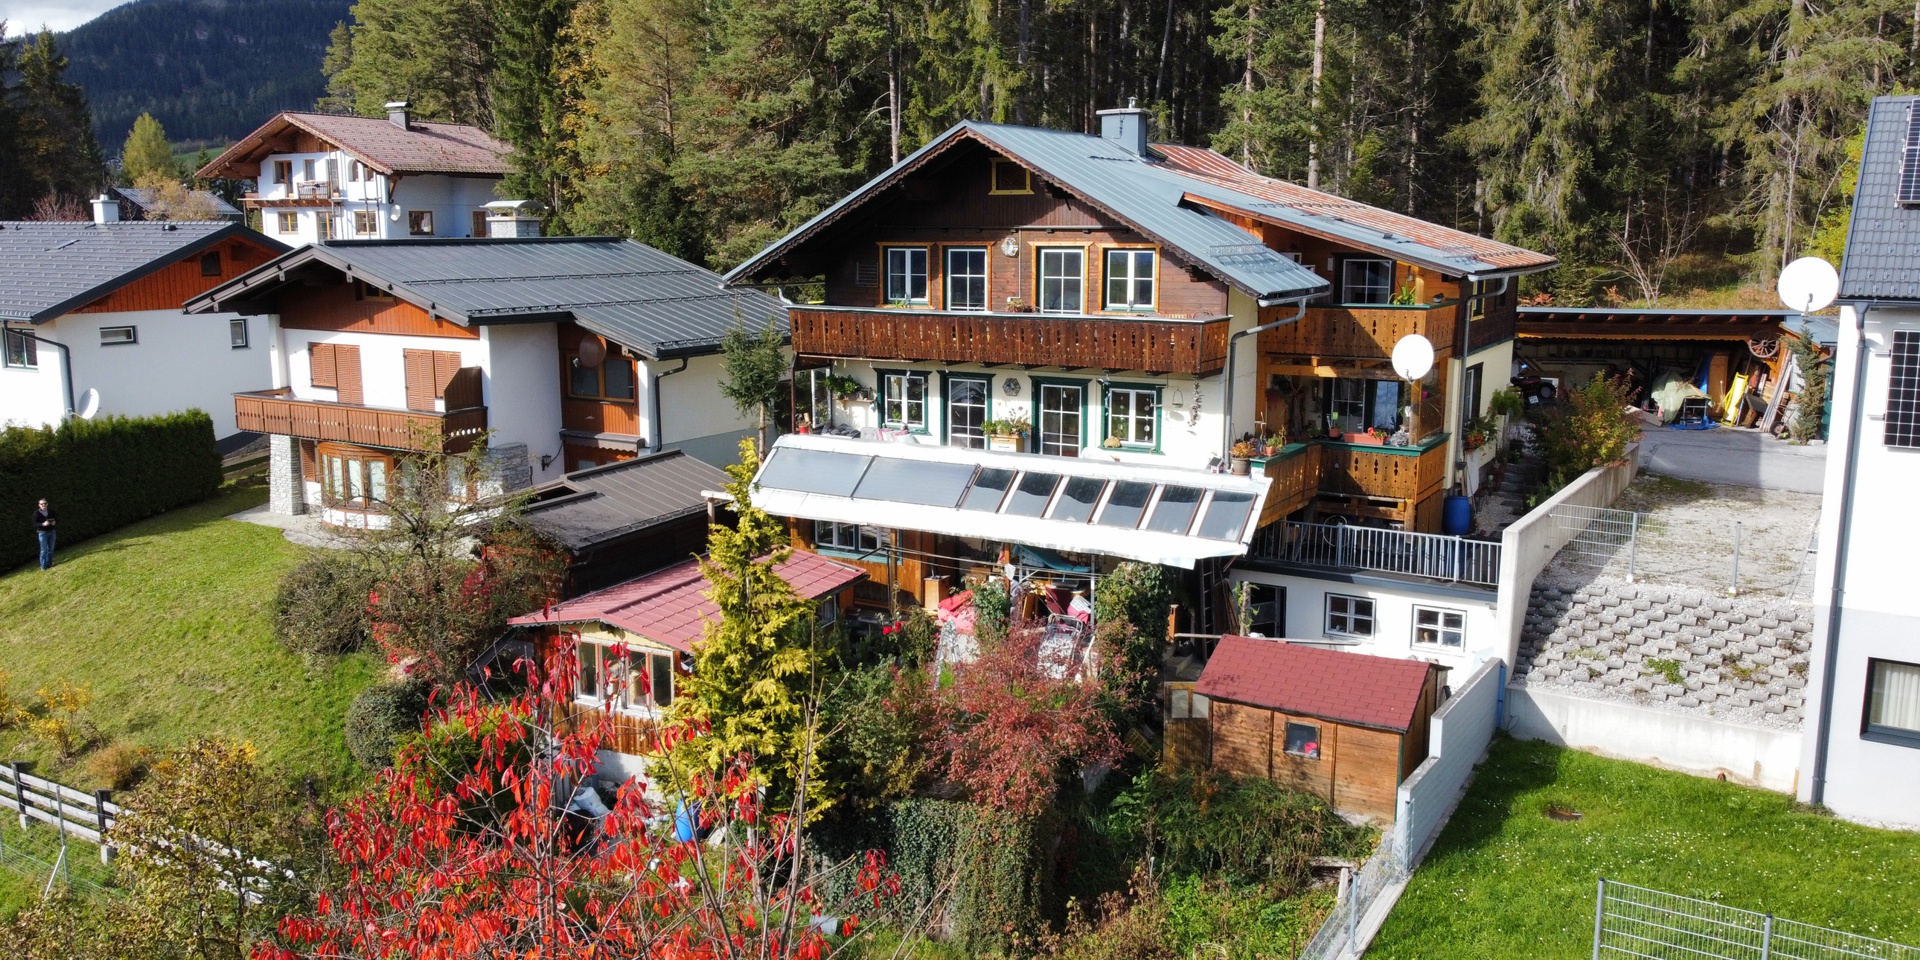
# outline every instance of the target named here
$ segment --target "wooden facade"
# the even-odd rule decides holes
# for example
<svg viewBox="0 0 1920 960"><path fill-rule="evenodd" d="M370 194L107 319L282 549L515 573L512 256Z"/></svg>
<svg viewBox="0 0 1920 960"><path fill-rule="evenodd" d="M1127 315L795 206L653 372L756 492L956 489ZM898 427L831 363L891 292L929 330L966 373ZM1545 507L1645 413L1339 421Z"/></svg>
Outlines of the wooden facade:
<svg viewBox="0 0 1920 960"><path fill-rule="evenodd" d="M1394 346L1404 337L1416 334L1426 337L1434 346L1437 357L1448 355L1454 342L1459 304L1435 306L1313 306L1298 320L1259 334L1260 352L1277 362L1308 360L1383 360L1391 357ZM1263 308L1260 322L1267 323L1288 315L1293 308Z"/></svg>
<svg viewBox="0 0 1920 960"><path fill-rule="evenodd" d="M372 408L349 404L291 399L290 388L235 394L236 421L238 430L390 449L418 449L423 437L449 452L464 452L487 427L487 407L477 406L440 413Z"/></svg>
<svg viewBox="0 0 1920 960"><path fill-rule="evenodd" d="M120 287L72 312L77 313L112 313L151 310L179 310L183 302L245 273L276 255L276 251L256 241L236 237L191 254Z"/></svg>
<svg viewBox="0 0 1920 960"><path fill-rule="evenodd" d="M638 398L638 379L634 361L622 353L618 345L605 344L605 357L600 364L603 369L608 365L624 365L635 396L626 399L575 396L571 390L573 366L579 355L582 342L594 335L570 321L557 324L557 334L559 339L562 429L586 433L638 436L641 428ZM582 444L569 454L568 464L584 459L607 463L631 458L637 451L630 444L623 454Z"/></svg>
<svg viewBox="0 0 1920 960"><path fill-rule="evenodd" d="M789 310L795 353L817 356L888 360L999 363L1171 373L1214 374L1225 367L1230 322L1223 316L1203 320L1115 319L1031 314L932 313L907 309L859 309L795 306Z"/></svg>
<svg viewBox="0 0 1920 960"><path fill-rule="evenodd" d="M1319 493L1324 447L1320 444L1299 444L1265 460L1262 470L1271 482L1259 521L1261 527L1280 520L1311 504Z"/></svg>
<svg viewBox="0 0 1920 960"><path fill-rule="evenodd" d="M419 307L397 298L368 294L355 282L335 282L304 289L301 296L284 298L280 308L280 323L283 328L317 331L405 335L476 340L480 338L479 330L434 317Z"/></svg>

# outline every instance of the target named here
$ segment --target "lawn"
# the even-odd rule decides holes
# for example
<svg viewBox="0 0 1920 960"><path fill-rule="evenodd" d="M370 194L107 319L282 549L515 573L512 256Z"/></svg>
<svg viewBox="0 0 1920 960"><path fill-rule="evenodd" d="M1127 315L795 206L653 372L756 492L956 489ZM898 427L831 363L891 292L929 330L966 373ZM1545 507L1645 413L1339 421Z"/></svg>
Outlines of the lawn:
<svg viewBox="0 0 1920 960"><path fill-rule="evenodd" d="M1874 830L1806 811L1787 796L1502 736L1369 952L1368 958L1582 958L1590 956L1596 881L1601 877L1909 944L1920 942L1920 834ZM1581 820L1563 821L1545 816L1550 806L1580 812Z"/></svg>

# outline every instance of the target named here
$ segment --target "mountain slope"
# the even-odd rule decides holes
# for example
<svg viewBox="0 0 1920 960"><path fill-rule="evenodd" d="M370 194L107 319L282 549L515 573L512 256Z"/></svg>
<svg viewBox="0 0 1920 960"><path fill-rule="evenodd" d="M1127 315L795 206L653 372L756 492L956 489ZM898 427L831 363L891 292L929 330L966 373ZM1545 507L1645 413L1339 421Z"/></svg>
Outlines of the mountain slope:
<svg viewBox="0 0 1920 960"><path fill-rule="evenodd" d="M281 109L310 109L325 90L321 67L332 27L347 18L351 0L138 0L113 9L60 37L62 50L73 61L66 77L86 90L101 145L115 154L140 112L149 111L162 123L171 140L225 143L244 135Z"/></svg>

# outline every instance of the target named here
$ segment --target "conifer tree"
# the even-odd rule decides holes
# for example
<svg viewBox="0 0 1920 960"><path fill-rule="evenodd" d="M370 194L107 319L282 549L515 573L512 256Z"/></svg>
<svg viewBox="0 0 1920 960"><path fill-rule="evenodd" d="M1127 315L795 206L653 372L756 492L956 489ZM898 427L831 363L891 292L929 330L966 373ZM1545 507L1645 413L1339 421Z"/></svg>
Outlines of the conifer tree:
<svg viewBox="0 0 1920 960"><path fill-rule="evenodd" d="M16 66L18 81L8 93L13 102L15 143L19 153L20 179L29 204L38 199L81 200L91 195L105 181L105 163L92 131L92 119L83 90L63 78L68 65L51 31L43 29L31 42L18 48Z"/></svg>
<svg viewBox="0 0 1920 960"><path fill-rule="evenodd" d="M172 147L161 124L149 113L143 112L136 120L123 146L122 157L123 177L127 183L133 184L154 175L177 180L178 173L173 157Z"/></svg>

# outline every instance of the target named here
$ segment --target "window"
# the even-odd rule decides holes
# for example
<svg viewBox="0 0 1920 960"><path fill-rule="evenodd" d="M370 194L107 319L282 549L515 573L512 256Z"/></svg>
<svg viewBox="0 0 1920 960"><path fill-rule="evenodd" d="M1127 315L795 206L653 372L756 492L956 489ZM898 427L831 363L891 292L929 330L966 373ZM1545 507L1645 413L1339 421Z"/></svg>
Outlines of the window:
<svg viewBox="0 0 1920 960"><path fill-rule="evenodd" d="M1327 400L1326 407L1329 413L1337 417L1341 430L1357 432L1372 427L1394 430L1400 425L1402 410L1405 405L1404 383L1392 380L1326 379Z"/></svg>
<svg viewBox="0 0 1920 960"><path fill-rule="evenodd" d="M1210 717L1210 698L1192 691L1190 687L1173 687L1169 690L1168 711L1167 720L1206 719Z"/></svg>
<svg viewBox="0 0 1920 960"><path fill-rule="evenodd" d="M363 211L354 211L353 216L354 229L357 236L372 236L377 234L379 215L377 211Z"/></svg>
<svg viewBox="0 0 1920 960"><path fill-rule="evenodd" d="M99 329L99 342L102 346L111 345L125 345L137 343L137 330L135 326L127 325L123 326L104 326Z"/></svg>
<svg viewBox="0 0 1920 960"><path fill-rule="evenodd" d="M1289 755L1310 760L1319 760L1321 756L1318 727L1313 724L1290 721L1286 723L1284 745L1284 752Z"/></svg>
<svg viewBox="0 0 1920 960"><path fill-rule="evenodd" d="M839 602L837 597L830 596L818 601L816 623L822 627L830 627L839 621Z"/></svg>
<svg viewBox="0 0 1920 960"><path fill-rule="evenodd" d="M1077 248L1040 248L1037 307L1041 313L1084 313L1084 272L1085 250Z"/></svg>
<svg viewBox="0 0 1920 960"><path fill-rule="evenodd" d="M1369 381L1349 379L1336 379L1329 382L1330 393L1328 409L1343 425L1352 424L1364 425L1367 413L1367 396Z"/></svg>
<svg viewBox="0 0 1920 960"><path fill-rule="evenodd" d="M294 212L278 212L277 217L277 232L281 234L293 234L298 232L298 214Z"/></svg>
<svg viewBox="0 0 1920 960"><path fill-rule="evenodd" d="M230 347L236 349L250 347L248 326L246 319L235 319L229 321L229 327Z"/></svg>
<svg viewBox="0 0 1920 960"><path fill-rule="evenodd" d="M582 641L578 648L579 667L576 679L576 700L597 704L610 704L623 712L649 714L671 705L674 694L675 654L671 652L636 649L623 650L616 646Z"/></svg>
<svg viewBox="0 0 1920 960"><path fill-rule="evenodd" d="M200 259L201 276L206 277L218 277L222 274L221 255L216 251L205 253Z"/></svg>
<svg viewBox="0 0 1920 960"><path fill-rule="evenodd" d="M1267 584L1246 583L1247 624L1242 628L1248 632L1271 638L1282 638L1286 636L1286 591L1284 587Z"/></svg>
<svg viewBox="0 0 1920 960"><path fill-rule="evenodd" d="M1468 288L1470 298L1469 317L1470 321L1478 321L1485 318L1487 306L1487 300L1481 296L1494 287L1493 283L1489 281L1473 281Z"/></svg>
<svg viewBox="0 0 1920 960"><path fill-rule="evenodd" d="M291 160L279 160L273 162L273 181L280 184L287 184L291 182L293 177L293 166Z"/></svg>
<svg viewBox="0 0 1920 960"><path fill-rule="evenodd" d="M416 236L430 235L434 234L433 215L432 211L408 211L409 234Z"/></svg>
<svg viewBox="0 0 1920 960"><path fill-rule="evenodd" d="M1155 252L1151 250L1109 250L1106 254L1105 285L1105 309L1112 310L1151 311L1155 305Z"/></svg>
<svg viewBox="0 0 1920 960"><path fill-rule="evenodd" d="M635 379L633 362L609 353L598 366L591 367L581 364L577 355L569 357L569 395L578 398L623 401L635 400Z"/></svg>
<svg viewBox="0 0 1920 960"><path fill-rule="evenodd" d="M890 303L903 303L924 304L928 303L927 272L927 249L923 247L890 247L885 249L886 300Z"/></svg>
<svg viewBox="0 0 1920 960"><path fill-rule="evenodd" d="M389 301L394 299L392 294L364 280L355 280L356 299L367 300L382 300Z"/></svg>
<svg viewBox="0 0 1920 960"><path fill-rule="evenodd" d="M996 158L992 162L991 185L990 194L996 195L1009 194L1031 194L1031 175L1027 168L1014 161Z"/></svg>
<svg viewBox="0 0 1920 960"><path fill-rule="evenodd" d="M816 520L814 541L816 549L836 549L861 553L877 552L881 547L881 541L877 534L860 525Z"/></svg>
<svg viewBox="0 0 1920 960"><path fill-rule="evenodd" d="M477 238L483 238L489 235L486 210L476 210L471 213L471 236Z"/></svg>
<svg viewBox="0 0 1920 960"><path fill-rule="evenodd" d="M1880 660L1869 660L1869 675L1863 736L1874 740L1920 746L1920 664Z"/></svg>
<svg viewBox="0 0 1920 960"><path fill-rule="evenodd" d="M366 449L321 443L318 450L323 501L327 506L352 510L376 509L386 501L388 480L394 471L394 461L391 456Z"/></svg>
<svg viewBox="0 0 1920 960"><path fill-rule="evenodd" d="M1370 599L1329 593L1326 597L1325 633L1353 637L1371 637L1374 632L1374 601Z"/></svg>
<svg viewBox="0 0 1920 960"><path fill-rule="evenodd" d="M1076 456L1085 444L1083 426L1085 401L1083 385L1041 382L1038 389L1040 408L1039 439L1039 453L1066 456Z"/></svg>
<svg viewBox="0 0 1920 960"><path fill-rule="evenodd" d="M1107 390L1107 412L1106 439L1117 439L1124 446L1154 449L1158 441L1157 427L1159 389L1149 387L1115 387Z"/></svg>
<svg viewBox="0 0 1920 960"><path fill-rule="evenodd" d="M1391 302L1392 292L1393 262L1388 260L1353 258L1344 260L1341 287L1342 302L1346 304L1385 304Z"/></svg>
<svg viewBox="0 0 1920 960"><path fill-rule="evenodd" d="M915 432L926 432L926 374L915 372L881 372L881 410L882 424L889 427L909 429Z"/></svg>
<svg viewBox="0 0 1920 960"><path fill-rule="evenodd" d="M1920 449L1920 330L1898 330L1893 333L1891 363L1885 421L1885 442L1887 446L1906 449Z"/></svg>
<svg viewBox="0 0 1920 960"><path fill-rule="evenodd" d="M335 239L334 222L333 214L326 212L317 212L316 216L316 233L319 240Z"/></svg>
<svg viewBox="0 0 1920 960"><path fill-rule="evenodd" d="M316 180L316 160L312 159L306 159L302 161L303 180L311 182Z"/></svg>
<svg viewBox="0 0 1920 960"><path fill-rule="evenodd" d="M1452 609L1414 606L1413 643L1421 645L1431 645L1456 650L1464 649L1464 612Z"/></svg>
<svg viewBox="0 0 1920 960"><path fill-rule="evenodd" d="M948 426L948 445L986 450L988 443L982 427L988 416L990 389L990 380L950 377L945 380L947 393L945 407Z"/></svg>
<svg viewBox="0 0 1920 960"><path fill-rule="evenodd" d="M4 330L4 361L6 367L37 369L37 342L28 331Z"/></svg>
<svg viewBox="0 0 1920 960"><path fill-rule="evenodd" d="M981 247L946 248L946 289L945 308L950 310L983 311L987 309L987 250Z"/></svg>
<svg viewBox="0 0 1920 960"><path fill-rule="evenodd" d="M1481 394L1482 390L1483 364L1475 364L1466 368L1462 393L1461 421L1460 430L1462 438L1469 432L1468 428L1478 417L1482 399Z"/></svg>

